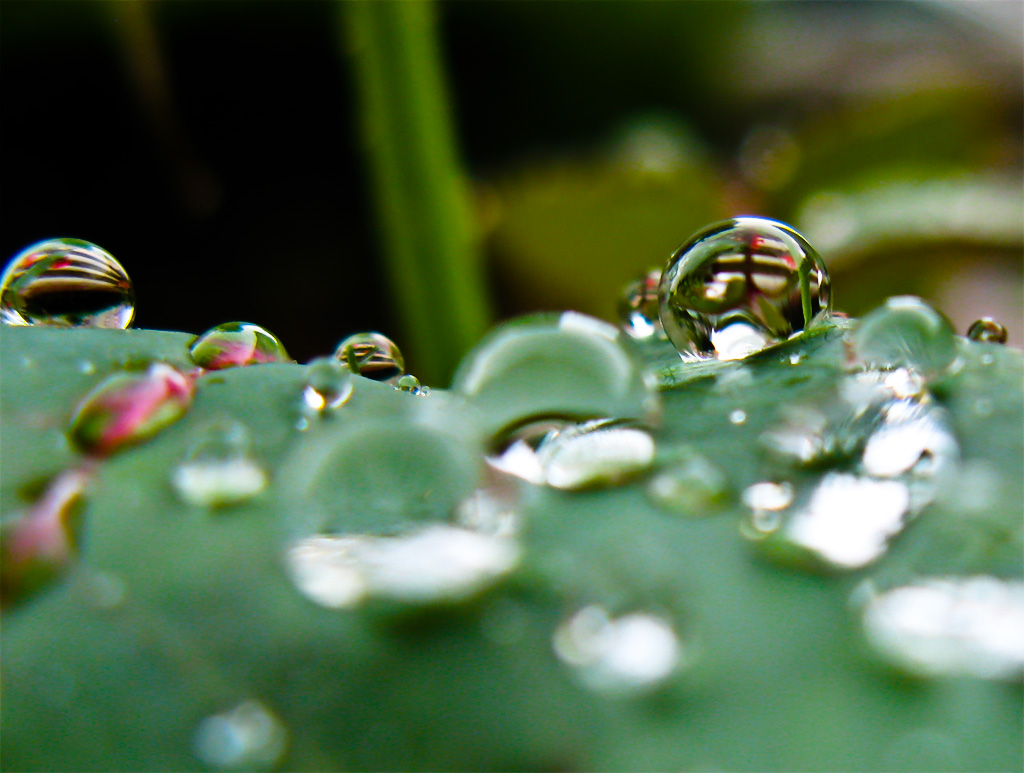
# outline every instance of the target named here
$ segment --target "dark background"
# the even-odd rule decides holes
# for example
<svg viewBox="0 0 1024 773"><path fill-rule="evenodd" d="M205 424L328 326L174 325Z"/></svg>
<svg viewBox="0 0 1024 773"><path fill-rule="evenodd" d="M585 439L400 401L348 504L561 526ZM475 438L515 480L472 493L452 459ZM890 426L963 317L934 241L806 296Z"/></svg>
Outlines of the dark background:
<svg viewBox="0 0 1024 773"><path fill-rule="evenodd" d="M607 288L589 274L608 274L615 283L667 258L668 252L708 219L749 212L795 221L815 192L864 188L863 169L903 182L961 175L1021 183L1021 104L1020 3L988 3L463 2L441 3L440 24L463 158L476 187L498 315L569 304L608 317ZM121 3L4 0L0 5L0 250L5 260L42 237L72 236L96 242L122 261L135 283L138 301L135 326L196 332L230 319L258 322L276 333L299 361L328 352L347 334L364 329L395 330L373 220L339 8L334 2L177 2ZM893 292L930 293L960 329L981 309L1003 316L1020 346L1021 227L1002 222L933 241L918 234L907 247L838 251L833 277L839 305L859 314ZM687 199L657 198L657 183L642 183L669 225L646 226L622 214L623 244L643 244L613 271L587 269L611 261L547 238L519 202L550 195L558 232L585 236L616 225L618 187L637 184L607 171L617 140L636 117L667 121L695 176ZM782 185L774 178L787 143L756 144L778 128L802 150L803 165ZM977 275L985 279L972 302L941 288L967 286ZM614 191L590 208L589 191ZM895 256L909 261L905 272L891 270Z"/></svg>

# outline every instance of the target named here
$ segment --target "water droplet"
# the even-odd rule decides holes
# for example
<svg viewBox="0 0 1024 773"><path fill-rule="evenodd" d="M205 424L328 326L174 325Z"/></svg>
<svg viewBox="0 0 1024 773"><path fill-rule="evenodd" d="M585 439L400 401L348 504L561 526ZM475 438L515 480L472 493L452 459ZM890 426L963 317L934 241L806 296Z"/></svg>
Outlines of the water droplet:
<svg viewBox="0 0 1024 773"><path fill-rule="evenodd" d="M257 325L245 322L229 322L214 327L199 336L190 346L190 354L193 361L198 367L208 370L218 370L232 367L274 362L291 362L290 358L282 344L272 333Z"/></svg>
<svg viewBox="0 0 1024 773"><path fill-rule="evenodd" d="M467 397L480 411L489 431L493 436L530 422L546 419L576 420L610 416L640 420L649 423L656 421L660 411L660 398L654 377L645 370L633 350L632 342L607 323L573 312L559 314L542 314L505 323L494 330L462 360L453 380L453 390Z"/></svg>
<svg viewBox="0 0 1024 773"><path fill-rule="evenodd" d="M333 357L321 357L308 363L306 385L303 390L302 397L303 403L309 411L319 415L325 415L347 402L354 390L351 373L345 366Z"/></svg>
<svg viewBox="0 0 1024 773"><path fill-rule="evenodd" d="M647 485L647 493L653 502L669 511L690 515L706 515L719 511L730 499L730 488L729 481L721 470L702 456L691 454L681 461L658 472Z"/></svg>
<svg viewBox="0 0 1024 773"><path fill-rule="evenodd" d="M110 375L86 395L76 410L69 431L69 437L78 448L88 453L103 456L148 439L183 416L191 405L194 389L193 381L166 363L154 363L143 371L125 371Z"/></svg>
<svg viewBox="0 0 1024 773"><path fill-rule="evenodd" d="M419 396L424 396L429 394L429 389L422 386L418 378L411 374L405 374L397 379L393 387L398 391L407 392Z"/></svg>
<svg viewBox="0 0 1024 773"><path fill-rule="evenodd" d="M908 368L927 380L932 380L946 372L955 361L957 354L955 337L952 328L944 317L921 299L913 296L897 296L887 300L884 305L863 317L857 325L852 338L852 351L857 361L868 368L883 369Z"/></svg>
<svg viewBox="0 0 1024 773"><path fill-rule="evenodd" d="M335 358L345 364L351 372L376 381L393 382L404 374L404 359L396 344L382 334L374 332L366 332L352 335L343 340L338 346L334 354Z"/></svg>
<svg viewBox="0 0 1024 773"><path fill-rule="evenodd" d="M276 767L284 757L288 743L288 733L282 721L267 707L259 701L247 700L225 712L205 717L198 726L194 739L194 750L196 755L205 765L222 770L268 770Z"/></svg>
<svg viewBox="0 0 1024 773"><path fill-rule="evenodd" d="M134 289L121 264L101 247L79 239L60 238L42 241L32 245L15 256L0 279L0 322L11 325L42 325L66 327L128 328L134 313Z"/></svg>
<svg viewBox="0 0 1024 773"><path fill-rule="evenodd" d="M802 361L803 355L800 353L791 353L788 358L788 362L793 365L797 365Z"/></svg>
<svg viewBox="0 0 1024 773"><path fill-rule="evenodd" d="M990 317L984 317L977 320L970 325L967 332L967 338L973 341L1001 344L1005 344L1008 337L1007 329L1000 323L996 320Z"/></svg>
<svg viewBox="0 0 1024 773"><path fill-rule="evenodd" d="M659 291L661 320L668 337L683 357L738 359L781 341L828 316L831 310L830 281L822 259L800 234L785 224L763 218L743 217L712 224L694 235L675 252L662 276Z"/></svg>
<svg viewBox="0 0 1024 773"><path fill-rule="evenodd" d="M670 623L665 619L644 613L635 613L614 618L601 606L587 606L575 613L555 631L552 641L555 652L560 660L573 668L584 683L594 689L616 693L633 693L652 689L667 680L681 664L683 651L679 638Z"/></svg>
<svg viewBox="0 0 1024 773"><path fill-rule="evenodd" d="M735 425L743 425L747 420L747 415L745 411L738 409L729 412L729 422Z"/></svg>
<svg viewBox="0 0 1024 773"><path fill-rule="evenodd" d="M984 576L961 578L929 578L887 591L870 599L863 610L863 624L867 639L879 655L897 667L924 677L967 675L986 679L1019 681L1024 674L1024 583Z"/></svg>
<svg viewBox="0 0 1024 773"><path fill-rule="evenodd" d="M193 443L185 459L174 471L171 479L178 496L185 502L194 506L208 508L226 507L247 501L264 489L267 483L266 473L250 454L250 444L245 427L236 422L212 425L205 429Z"/></svg>
<svg viewBox="0 0 1024 773"><path fill-rule="evenodd" d="M303 595L319 605L332 608L351 607L372 596L419 604L459 601L477 595L515 567L521 557L517 541L509 538L441 524L429 524L419 529L399 536L382 537L366 535L318 536L301 539L288 550L286 562L292 580Z"/></svg>
<svg viewBox="0 0 1024 773"><path fill-rule="evenodd" d="M887 406L885 422L868 439L862 457L862 469L874 477L893 478L909 471L924 461L933 460L945 461L958 456L958 446L949 429L943 422L944 415L919 401L907 399L893 402Z"/></svg>
<svg viewBox="0 0 1024 773"><path fill-rule="evenodd" d="M5 521L0 528L0 605L5 607L22 600L41 588L68 568L73 558L74 521L82 502L82 496L91 476L85 468L67 471L53 479L39 498L20 516Z"/></svg>
<svg viewBox="0 0 1024 773"><path fill-rule="evenodd" d="M793 503L794 493L792 485L786 481L781 483L765 481L753 484L743 491L742 501L751 509L757 511L777 511L787 508Z"/></svg>
<svg viewBox="0 0 1024 773"><path fill-rule="evenodd" d="M96 609L109 610L117 609L125 602L127 595L127 590L124 580L116 574L83 567L79 577L81 590L87 602Z"/></svg>
<svg viewBox="0 0 1024 773"><path fill-rule="evenodd" d="M492 473L488 484L477 489L457 506L453 515L453 520L458 526L493 536L504 537L513 537L519 532L520 518L517 508L519 499L517 487L508 476Z"/></svg>
<svg viewBox="0 0 1024 773"><path fill-rule="evenodd" d="M94 363L88 360L84 360L79 363L78 369L81 374L85 375L93 375L96 371L96 367Z"/></svg>
<svg viewBox="0 0 1024 773"><path fill-rule="evenodd" d="M844 473L828 473L814 491L808 504L791 515L782 530L785 540L789 543L806 549L833 567L847 569L860 568L875 560L884 553L889 539L901 530L910 507L910 494L906 484L891 480L880 480Z"/></svg>
<svg viewBox="0 0 1024 773"><path fill-rule="evenodd" d="M658 288L661 276L661 269L655 269L628 284L621 294L618 306L620 328L634 339L646 339L656 337L665 337L659 316Z"/></svg>
<svg viewBox="0 0 1024 773"><path fill-rule="evenodd" d="M547 485L560 489L573 490L621 483L648 469L654 460L655 444L653 437L645 430L608 420L598 420L571 426L546 438L537 451Z"/></svg>

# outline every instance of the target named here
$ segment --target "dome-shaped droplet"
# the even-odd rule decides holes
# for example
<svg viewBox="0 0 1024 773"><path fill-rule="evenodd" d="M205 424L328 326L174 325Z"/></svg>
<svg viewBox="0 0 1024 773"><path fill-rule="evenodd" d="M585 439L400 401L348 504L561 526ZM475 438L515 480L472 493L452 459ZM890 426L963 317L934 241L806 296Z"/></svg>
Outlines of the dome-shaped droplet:
<svg viewBox="0 0 1024 773"><path fill-rule="evenodd" d="M712 224L693 236L675 252L662 275L659 291L661 322L669 338L683 356L735 360L784 340L829 315L831 308L830 283L826 267L816 252L800 234L783 223L758 217L741 217Z"/></svg>
<svg viewBox="0 0 1024 773"><path fill-rule="evenodd" d="M257 771L276 769L286 751L288 743L288 733L282 721L265 705L255 700L247 700L225 712L208 716L199 725L194 736L194 750L197 757L207 766L221 770Z"/></svg>
<svg viewBox="0 0 1024 773"><path fill-rule="evenodd" d="M646 339L659 336L664 338L664 333L659 316L658 288L662 273L660 269L656 269L629 283L623 290L619 300L618 308L620 328L633 338Z"/></svg>
<svg viewBox="0 0 1024 773"><path fill-rule="evenodd" d="M884 305L872 311L860 320L852 337L852 351L859 364L872 368L883 369L908 368L926 380L938 377L952 365L957 355L955 335L948 321L938 312L921 299L913 296L896 296L888 299Z"/></svg>
<svg viewBox="0 0 1024 773"><path fill-rule="evenodd" d="M123 329L128 327L133 317L135 301L133 287L123 267L112 255L92 243L77 239L59 238L39 242L20 252L8 265L0 281L0 321L12 325L44 325L62 327L89 327Z"/></svg>
<svg viewBox="0 0 1024 773"><path fill-rule="evenodd" d="M462 360L453 379L452 389L467 397L481 412L489 432L493 435L543 419L554 418L577 420L604 417L653 421L659 416L660 404L655 382L636 357L629 339L608 323L574 312L543 314L510 321L494 329Z"/></svg>
<svg viewBox="0 0 1024 773"><path fill-rule="evenodd" d="M149 438L179 419L190 407L194 391L193 381L166 363L156 363L143 371L126 371L113 374L103 381L84 398L75 412L69 431L69 437L82 451L98 455L106 455Z"/></svg>
<svg viewBox="0 0 1024 773"><path fill-rule="evenodd" d="M176 492L183 501L194 506L208 508L226 507L246 501L263 490L267 483L266 473L250 452L250 441L245 427L236 422L223 422L204 428L190 448L185 459L175 468L171 479Z"/></svg>
<svg viewBox="0 0 1024 773"><path fill-rule="evenodd" d="M543 470L545 483L552 487L567 490L577 490L594 487L615 485L631 479L649 468L655 457L655 441L649 433L642 429L625 423L608 420L597 420L568 427L546 438L537 449L537 456Z"/></svg>
<svg viewBox="0 0 1024 773"><path fill-rule="evenodd" d="M190 356L196 365L207 370L218 370L232 367L275 362L291 362L290 357L279 339L261 326L245 322L231 322L215 326L198 337L190 346Z"/></svg>
<svg viewBox="0 0 1024 773"><path fill-rule="evenodd" d="M394 388L399 391L406 392L419 396L429 394L429 389L422 386L418 378L411 374L404 374L395 381Z"/></svg>
<svg viewBox="0 0 1024 773"><path fill-rule="evenodd" d="M374 332L366 332L352 335L345 339L338 345L334 356L348 367L351 372L376 381L392 382L404 374L404 359L396 344L384 335Z"/></svg>
<svg viewBox="0 0 1024 773"><path fill-rule="evenodd" d="M989 317L982 317L971 324L967 332L967 338L973 341L1001 344L1005 344L1008 337L1007 329L999 322L993 318Z"/></svg>
<svg viewBox="0 0 1024 773"><path fill-rule="evenodd" d="M307 380L302 395L303 402L307 409L315 413L324 415L329 411L339 407L349 400L354 390L350 371L341 363L333 357L320 357L307 364Z"/></svg>

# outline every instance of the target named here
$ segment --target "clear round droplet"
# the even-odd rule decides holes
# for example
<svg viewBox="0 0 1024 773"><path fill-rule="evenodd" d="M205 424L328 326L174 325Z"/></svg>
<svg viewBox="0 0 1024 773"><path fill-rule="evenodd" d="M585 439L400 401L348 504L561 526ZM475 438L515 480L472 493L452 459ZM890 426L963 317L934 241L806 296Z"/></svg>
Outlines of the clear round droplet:
<svg viewBox="0 0 1024 773"><path fill-rule="evenodd" d="M708 515L720 511L730 498L730 484L723 471L702 456L693 453L675 464L666 467L658 472L647 485L647 494L654 503L671 512L694 516Z"/></svg>
<svg viewBox="0 0 1024 773"><path fill-rule="evenodd" d="M662 273L660 269L655 269L628 284L623 290L618 303L619 327L634 339L647 339L655 337L665 337L659 316L658 288Z"/></svg>
<svg viewBox="0 0 1024 773"><path fill-rule="evenodd" d="M194 739L194 750L196 755L204 764L217 769L244 771L273 769L278 765L287 750L288 734L283 722L267 707L259 701L247 700L225 712L205 717L197 728Z"/></svg>
<svg viewBox="0 0 1024 773"><path fill-rule="evenodd" d="M983 317L973 322L969 327L967 333L968 340L988 343L1005 344L1008 337L1007 328L992 317Z"/></svg>
<svg viewBox="0 0 1024 773"><path fill-rule="evenodd" d="M740 217L716 223L695 234L674 253L662 275L659 289L660 318L669 339L684 358L739 359L784 340L829 316L831 309L830 280L822 259L806 240L792 228L777 221L755 217Z"/></svg>
<svg viewBox="0 0 1024 773"><path fill-rule="evenodd" d="M98 455L106 455L150 438L183 416L191 405L195 387L192 380L166 363L154 363L143 371L128 371L112 374L86 395L75 411L68 434L73 443L82 451Z"/></svg>
<svg viewBox="0 0 1024 773"><path fill-rule="evenodd" d="M174 470L171 480L177 494L185 502L194 506L206 508L226 507L244 502L261 492L267 486L267 476L263 468L251 455L249 437L244 427L235 421L207 427L193 443L185 458Z"/></svg>
<svg viewBox="0 0 1024 773"><path fill-rule="evenodd" d="M399 377L394 384L394 388L399 391L405 392L419 396L423 396L429 394L429 389L422 386L418 378L411 374L406 374Z"/></svg>
<svg viewBox="0 0 1024 773"><path fill-rule="evenodd" d="M27 248L13 258L0 279L0 322L11 325L43 325L61 327L89 327L123 329L128 327L133 317L135 301L133 287L123 267L112 255L96 245L79 239L60 238L42 241Z"/></svg>
<svg viewBox="0 0 1024 773"><path fill-rule="evenodd" d="M337 347L334 356L345 365L353 373L376 381L393 382L404 374L404 359L396 344L384 335L374 332L356 333L344 339Z"/></svg>
<svg viewBox="0 0 1024 773"><path fill-rule="evenodd" d="M957 357L956 340L950 323L937 311L920 298L913 296L897 296L888 299L885 303L862 318L858 323L852 338L852 352L858 363L868 368L885 369L907 368L927 380L936 378L948 370Z"/></svg>
<svg viewBox="0 0 1024 773"><path fill-rule="evenodd" d="M214 327L199 336L190 346L190 355L193 361L198 367L208 370L218 370L233 367L274 362L291 362L290 357L279 339L261 326L245 322L229 322Z"/></svg>
<svg viewBox="0 0 1024 773"><path fill-rule="evenodd" d="M302 401L307 410L316 414L325 415L347 402L354 390L351 372L341 363L333 357L322 357L311 361L307 366L307 379L302 394Z"/></svg>
<svg viewBox="0 0 1024 773"><path fill-rule="evenodd" d="M552 642L556 654L562 662L573 668L582 681L593 689L615 693L632 693L646 691L656 687L670 677L681 665L683 652L680 640L672 625L661 617L643 613L632 613L613 619L604 607L594 605L582 608L560 625L553 635Z"/></svg>

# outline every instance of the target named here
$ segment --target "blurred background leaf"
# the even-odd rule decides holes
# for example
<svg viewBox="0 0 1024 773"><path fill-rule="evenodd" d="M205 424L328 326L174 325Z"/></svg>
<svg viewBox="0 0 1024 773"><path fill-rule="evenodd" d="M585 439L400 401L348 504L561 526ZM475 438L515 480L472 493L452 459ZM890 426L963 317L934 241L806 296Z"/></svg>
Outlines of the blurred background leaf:
<svg viewBox="0 0 1024 773"><path fill-rule="evenodd" d="M463 0L438 3L440 39L462 159L475 191L477 236L484 238L489 292L499 318L534 310L570 307L611 318L620 285L648 268L662 265L674 248L709 220L743 212L791 221L818 247L832 268L837 308L859 315L893 293L923 294L951 317L958 332L983 313L1002 319L1014 345L1022 341L1022 6L1015 2L742 2L470 3ZM300 362L329 351L349 332L378 328L406 347L411 369L427 368L424 342L399 317L377 230L350 60L338 29L340 5L315 1L242 3L174 2L120 3L5 0L0 9L2 229L0 251L6 259L34 240L57 235L80 236L106 247L127 266L139 295L138 326L199 331L230 319L253 320L277 333Z"/></svg>

